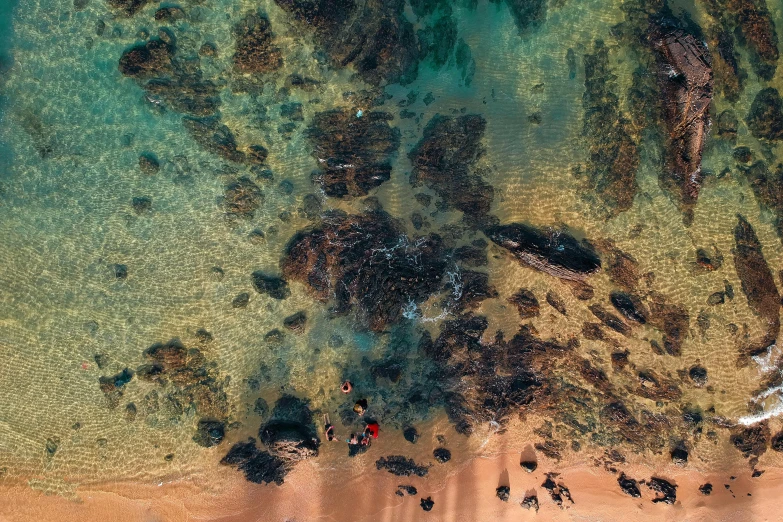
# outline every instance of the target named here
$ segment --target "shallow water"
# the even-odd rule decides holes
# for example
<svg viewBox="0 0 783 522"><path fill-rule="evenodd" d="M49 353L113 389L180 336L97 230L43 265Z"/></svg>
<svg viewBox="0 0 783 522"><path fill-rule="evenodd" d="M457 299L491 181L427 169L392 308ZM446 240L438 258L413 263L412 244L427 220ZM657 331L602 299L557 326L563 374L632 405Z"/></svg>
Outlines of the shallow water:
<svg viewBox="0 0 783 522"><path fill-rule="evenodd" d="M748 304L732 256L738 212L752 224L777 285L783 265L783 249L770 212L762 209L731 151L744 144L773 171L783 158L780 142L756 139L743 120L761 88L783 89L781 72L767 82L752 72L747 51L738 47L741 65L749 72L738 100L732 104L715 89L711 112L713 121L701 166L706 175L690 227L658 181L660 144L648 133L639 132L638 191L630 208L608 219L594 193L572 171L588 162L590 144L584 130L585 54L593 54L595 40L605 41L621 111L628 116L634 102L628 96L640 53L612 29L627 18L619 2L550 0L542 25L520 32L504 2L452 6L458 35L470 49L475 72L468 82L452 51L443 68L424 60L413 83L385 85L388 101L372 109L361 97L342 94L371 88L351 67L334 67L316 59L319 43L274 2L185 1L185 19L166 24L154 21L155 2L126 18L100 0L77 7L72 0L20 0L11 10L0 6L0 30L12 25L12 36L0 44L13 59L8 69L0 63L0 224L0 479L67 496L80 484L127 480L149 483L212 474L231 443L256 435L262 420L252 409L261 396L271 407L284 392L308 399L320 429L320 413L329 411L341 437L361 424L341 425L338 413L352 403L336 389L347 375L372 398L369 414L383 417L402 392L426 377L427 359L415 348L424 329L436 337L443 322L456 314L441 307L442 293L419 305L419 310L381 334L366 330L352 314L336 317L299 282L290 282L291 297L277 301L254 291L250 274L257 270L277 275L288 239L311 223L301 211L305 195L314 194L329 208L360 212L367 206L362 198L330 199L310 178L319 165L305 131L316 113L338 108L389 111L402 139L389 180L370 192L390 215L401 218L408 235L442 232L462 222L462 212L422 207L413 195L435 190L411 185L409 153L434 115L481 114L487 123L478 167L496 194L490 211L501 223L520 222L542 227L568 227L573 235L596 242L608 240L638 261L640 274L655 274L648 287L688 311L689 322L679 358L654 353L648 340L662 337L651 325L634 326L632 335L607 334L614 344L583 337L583 323L597 321L587 305L598 302L611 311L607 295L618 287L605 271L589 276L595 299L580 302L565 281L523 266L490 241L486 271L499 296L482 301L473 312L487 317L486 344L501 330L509 340L525 322L543 339L580 338L576 355L605 370L627 403L670 415L688 403L731 425L767 417L771 435L781 431L779 388L764 392L763 378L780 370L776 362L738 361L743 324L754 339L766 326ZM121 74L117 66L121 53L165 25L175 34L178 55L195 56L204 41L216 44L217 56L200 58L201 73L220 85L221 116L241 147L261 143L268 149L273 181L257 181L266 197L251 219L230 222L221 201L225 185L251 170L204 150L184 129L181 113L149 104L139 83ZM132 379L113 408L99 387L99 378L142 365L145 348L175 338L202 351L227 396L226 441L208 450L191 442L199 416L193 408L145 407L156 384ZM389 415L386 454L405 454L425 461L443 434L458 464L480 456L497 426L482 424L470 438L456 433L436 400L408 419L431 437L413 448L397 433L406 419ZM284 60L283 68L254 80L233 70L234 24L256 8L267 15ZM634 375L611 371L611 353L627 349L635 369L650 368L677 381L683 396L660 402L632 395ZM741 454L728 442L732 428L703 427L717 435L687 439L692 461L705 468ZM371 364L391 354L406 361L400 384L369 378ZM272 346L263 336L299 310L309 317L303 335L287 332L281 344ZM523 320L507 299L522 287L533 291L542 307L539 316ZM740 117L736 145L718 136L715 118L729 107ZM722 267L709 273L695 269L696 249L715 247L723 256ZM301 102L303 117L289 134L279 132L282 103ZM339 450L322 448L323 473L356 465ZM677 372L699 364L709 369L709 388L698 388ZM292 72L322 82L313 91L282 89ZM142 173L137 160L144 152L158 157L161 169L153 176ZM704 304L728 280L736 295L717 307ZM702 3L685 7L702 28L712 23ZM543 298L550 291L562 297L569 315L559 315ZM768 0L769 18L783 31L783 6ZM587 435L580 442L581 456L606 450ZM130 204L134 197L150 197L151 210L138 215ZM547 412L530 411L530 431L551 420ZM485 235L469 228L457 241L460 246ZM234 308L231 301L243 291L251 296L246 308ZM766 451L761 465L780 465L779 453ZM420 212L428 223L417 233L409 217ZM750 399L767 392L762 411L751 410ZM417 29L426 25L408 5L405 14ZM710 327L701 332L696 319L703 312L709 317ZM203 327L214 341L201 345L196 334ZM668 462L668 450L656 448L649 455ZM115 277L114 264L127 265L126 279ZM358 458L372 462L384 455L371 450ZM127 420L126 404L138 407L134 420ZM250 241L253 230L264 231L264 242ZM95 355L104 354L109 362L99 370ZM415 102L401 106L414 92Z"/></svg>

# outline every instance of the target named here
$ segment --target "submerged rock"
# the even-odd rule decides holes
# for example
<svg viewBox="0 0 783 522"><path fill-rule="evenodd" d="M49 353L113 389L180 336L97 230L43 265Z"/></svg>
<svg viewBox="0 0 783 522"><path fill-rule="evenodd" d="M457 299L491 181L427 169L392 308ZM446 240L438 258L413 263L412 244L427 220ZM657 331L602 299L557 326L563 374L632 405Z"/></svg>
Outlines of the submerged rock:
<svg viewBox="0 0 783 522"><path fill-rule="evenodd" d="M174 53L173 47L158 38L152 38L146 42L132 47L124 51L119 61L119 70L123 75L142 80L163 76L170 74L173 70L173 65L172 60Z"/></svg>
<svg viewBox="0 0 783 522"><path fill-rule="evenodd" d="M547 7L547 0L491 0L496 3L503 1L507 5L514 19L520 35L525 36L529 32L541 26L546 19Z"/></svg>
<svg viewBox="0 0 783 522"><path fill-rule="evenodd" d="M198 423L197 431L192 440L203 447L211 447L221 443L225 434L225 424L221 421L201 419Z"/></svg>
<svg viewBox="0 0 783 522"><path fill-rule="evenodd" d="M546 295L546 299L547 303L560 313L561 315L566 316L567 312L565 305L565 303L562 298L552 291L548 291Z"/></svg>
<svg viewBox="0 0 783 522"><path fill-rule="evenodd" d="M770 432L767 423L764 422L754 426L737 430L730 436L730 440L733 446L742 453L745 458L752 456L757 457L766 452L768 443L770 438Z"/></svg>
<svg viewBox="0 0 783 522"><path fill-rule="evenodd" d="M580 281L601 268L601 261L593 247L585 241L579 241L567 233L550 229L542 230L520 223L493 226L486 229L485 234L498 245L506 249L518 259L522 264L562 279Z"/></svg>
<svg viewBox="0 0 783 522"><path fill-rule="evenodd" d="M150 0L107 0L107 3L113 8L119 10L124 14L129 17L134 15L146 5Z"/></svg>
<svg viewBox="0 0 783 522"><path fill-rule="evenodd" d="M224 207L228 216L234 218L253 219L255 212L264 201L264 195L260 188L252 181L246 177L241 177L225 186L223 202Z"/></svg>
<svg viewBox="0 0 783 522"><path fill-rule="evenodd" d="M639 298L634 295L628 293L617 291L610 292L610 299L612 304L623 316L632 321L642 324L646 324L649 312Z"/></svg>
<svg viewBox="0 0 783 522"><path fill-rule="evenodd" d="M400 146L400 131L387 123L393 118L390 114L382 112L367 112L359 119L354 111L345 109L324 112L316 114L306 134L314 148L313 156L318 160L321 172L316 179L322 186L326 195L333 197L358 196L367 195L371 190L390 179L392 156Z"/></svg>
<svg viewBox="0 0 783 522"><path fill-rule="evenodd" d="M313 32L317 43L321 46L332 66L339 67L352 66L363 80L373 85L380 85L399 82L404 84L414 80L417 74L418 56L419 52L415 33L412 25L403 14L405 3L401 0L371 0L359 3L354 0L275 0L276 5L291 14L301 27Z"/></svg>
<svg viewBox="0 0 783 522"><path fill-rule="evenodd" d="M260 271L257 271L252 274L253 284L254 287L258 293L268 295L273 298L279 300L283 300L290 296L290 290L287 281L278 277L266 274Z"/></svg>
<svg viewBox="0 0 783 522"><path fill-rule="evenodd" d="M676 490L677 486L663 479L659 478L653 477L646 484L648 488L661 494L652 500L653 503L658 503L673 504L676 500Z"/></svg>
<svg viewBox="0 0 783 522"><path fill-rule="evenodd" d="M783 101L777 89L773 87L769 87L763 89L758 92L753 101L749 112L746 118L747 125L752 134L757 138L774 141L783 139Z"/></svg>
<svg viewBox="0 0 783 522"><path fill-rule="evenodd" d="M630 123L621 111L617 93L616 77L609 67L608 48L600 41L596 41L593 55L588 54L584 56L585 78L585 92L583 96L583 106L585 111L583 135L589 145L590 155L587 168L587 175L591 189L595 191L607 209L609 217L613 217L631 207L638 188L636 180L636 172L639 165L639 154L636 143L630 132Z"/></svg>
<svg viewBox="0 0 783 522"><path fill-rule="evenodd" d="M780 314L781 298L774 281L773 275L762 253L762 247L750 223L738 214L738 223L734 231L735 244L734 255L734 263L737 274L741 282L741 288L747 299L749 307L763 322L766 329L762 337L750 342L742 351L745 356L753 356L765 352L767 348L776 342L780 329Z"/></svg>
<svg viewBox="0 0 783 522"><path fill-rule="evenodd" d="M412 459L408 459L403 456L396 455L394 456L382 457L376 461L376 468L379 470L386 469L388 472L398 476L405 476L416 475L422 477L426 476L428 473L428 466L417 465Z"/></svg>
<svg viewBox="0 0 783 522"><path fill-rule="evenodd" d="M608 311L598 304L594 303L587 308L605 325L615 331L625 336L630 336L631 332L630 327L617 316Z"/></svg>
<svg viewBox="0 0 783 522"><path fill-rule="evenodd" d="M234 135L228 127L221 123L219 117L201 118L195 118L187 117L183 119L183 124L191 136L204 150L222 157L227 160L238 163L252 162L254 156L246 154L237 148L237 144Z"/></svg>
<svg viewBox="0 0 783 522"><path fill-rule="evenodd" d="M306 312L301 311L284 318L284 326L295 333L300 333L304 332L307 320Z"/></svg>
<svg viewBox="0 0 783 522"><path fill-rule="evenodd" d="M494 196L494 190L476 170L476 164L485 152L481 142L486 125L485 119L479 115L466 115L455 118L435 115L426 126L421 139L409 154L413 169L410 180L413 186L423 183L431 187L448 206L461 211L473 219L483 222L490 209Z"/></svg>
<svg viewBox="0 0 783 522"><path fill-rule="evenodd" d="M658 64L658 82L662 94L665 122L668 132L667 154L668 166L659 177L660 184L672 197L683 213L685 225L689 225L693 218L693 213L702 183L701 161L704 145L709 132L709 109L713 94L713 77L710 52L700 38L681 29L672 26L669 21L664 20L655 25L650 37Z"/></svg>
<svg viewBox="0 0 783 522"><path fill-rule="evenodd" d="M746 178L750 184L757 202L762 209L767 211L773 213L775 217L774 222L778 236L783 242L783 164L779 164L774 172L770 172L765 163L761 161L757 161L747 169L743 169ZM781 127L783 130L783 121Z"/></svg>
<svg viewBox="0 0 783 522"><path fill-rule="evenodd" d="M334 313L345 313L355 308L360 321L374 331L382 331L402 318L404 310L412 304L420 304L439 289L446 265L440 236L430 235L413 242L404 233L401 225L384 212L374 211L358 215L350 215L334 212L325 215L321 225L300 231L289 241L281 266L283 277L305 283L316 297L323 301L334 299Z"/></svg>
<svg viewBox="0 0 783 522"><path fill-rule="evenodd" d="M279 69L283 63L282 55L280 49L274 45L270 24L267 18L255 13L249 13L242 18L233 29L236 43L233 59L234 64L238 71L245 73L266 73Z"/></svg>
<svg viewBox="0 0 783 522"><path fill-rule="evenodd" d="M522 288L507 300L516 306L521 319L530 319L528 318L538 317L540 308L539 303L534 294L529 290Z"/></svg>

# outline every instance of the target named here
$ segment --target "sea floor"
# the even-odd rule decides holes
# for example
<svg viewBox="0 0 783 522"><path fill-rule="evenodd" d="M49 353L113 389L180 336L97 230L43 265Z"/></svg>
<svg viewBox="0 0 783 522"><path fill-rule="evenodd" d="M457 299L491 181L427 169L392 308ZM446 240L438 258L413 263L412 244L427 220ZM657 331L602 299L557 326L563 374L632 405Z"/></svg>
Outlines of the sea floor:
<svg viewBox="0 0 783 522"><path fill-rule="evenodd" d="M0 497L19 498L0 505L0 519L54 520L34 507L51 501L64 519L99 520L115 504L115 520L315 520L413 519L472 520L524 516L523 499L533 495L553 520L580 513L580 487L589 492L594 518L605 487L606 519L622 518L623 506L651 516L731 517L732 505L766 510L783 463L783 355L777 345L783 270L783 74L761 47L783 30L783 5L772 0L695 2L538 0L363 2L188 0L178 3L136 0L21 0L0 7L0 198ZM665 180L678 153L672 150L662 59L650 28L671 23L712 53L702 149L682 160L700 165L698 201L688 203ZM525 225L545 239L535 263L518 257L492 233L511 222ZM658 494L643 486L640 499L625 495L616 481L622 471L640 481L660 477L680 486L671 504L651 502ZM249 436L257 440L254 451L281 460L281 469L252 477L247 462L223 459ZM345 439L375 419L382 433L364 453L351 457ZM391 476L377 461L390 456L411 457L427 477ZM560 473L576 503L557 504L543 485L548 473ZM451 488L468 484L482 509L469 514ZM599 260L596 270L563 272L563 267L581 255ZM513 491L503 513L492 510L504 481ZM269 505L260 510L225 505L231 496ZM635 320L616 302L627 295L646 320ZM328 414L340 440L327 443L322 415ZM414 498L397 496L396 481L417 486ZM353 414L354 401L368 398L366 416ZM298 258L290 252L303 237L311 241ZM432 452L447 447L452 459L441 464ZM296 445L292 462L276 436ZM517 464L525 459L539 464L531 476ZM714 496L690 490L712 480ZM151 489L171 488L169 506ZM283 290L259 287L258 272ZM346 378L354 383L350 396L338 390ZM297 415L293 435L279 428ZM429 513L419 506L429 496L436 503Z"/></svg>

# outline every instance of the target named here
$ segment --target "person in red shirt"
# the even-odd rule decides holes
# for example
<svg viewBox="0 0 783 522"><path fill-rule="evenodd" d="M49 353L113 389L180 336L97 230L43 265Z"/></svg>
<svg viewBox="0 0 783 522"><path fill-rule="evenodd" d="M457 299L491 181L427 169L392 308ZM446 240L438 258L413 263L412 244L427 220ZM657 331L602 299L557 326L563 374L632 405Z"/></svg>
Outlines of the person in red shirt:
<svg viewBox="0 0 783 522"><path fill-rule="evenodd" d="M379 427L378 423L374 422L367 424L365 431L365 436L369 437L371 435L372 437L377 439L379 435Z"/></svg>

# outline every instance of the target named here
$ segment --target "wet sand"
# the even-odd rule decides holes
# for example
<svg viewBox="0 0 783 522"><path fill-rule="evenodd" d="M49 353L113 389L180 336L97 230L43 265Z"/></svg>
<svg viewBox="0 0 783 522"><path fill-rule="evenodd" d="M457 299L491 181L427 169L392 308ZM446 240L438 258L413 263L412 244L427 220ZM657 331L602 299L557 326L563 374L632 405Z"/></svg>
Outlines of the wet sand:
<svg viewBox="0 0 783 522"><path fill-rule="evenodd" d="M708 474L672 468L657 474L677 484L677 501L674 505L652 504L653 493L641 485L642 499L634 499L620 492L615 474L596 467L580 466L560 468L558 480L569 487L575 503L562 509L555 505L540 485L546 478L542 467L529 475L518 466L519 454L509 454L488 459L478 458L433 491L419 481L419 495L401 498L393 494L398 484L413 482L378 471L369 475L351 476L348 480L312 487L318 483L316 463L304 463L288 476L284 487L252 485L237 476L212 493L205 493L201 485L186 481L170 483L162 486L127 483L102 484L78 489L79 502L46 495L24 486L0 489L0 520L124 521L291 521L298 520L371 521L414 520L445 521L538 519L543 520L726 520L779 520L779 498L782 486L783 470L770 470L758 478L750 478L750 472L731 481L726 474ZM507 503L496 498L494 489L507 471L512 493ZM520 499L536 490L541 507L537 515L521 507ZM641 464L624 468L630 476L649 476L651 471ZM432 497L436 504L431 512L424 512L419 505L422 494ZM712 482L714 490L710 496L703 496L697 488L706 482ZM730 484L731 492L723 485Z"/></svg>

